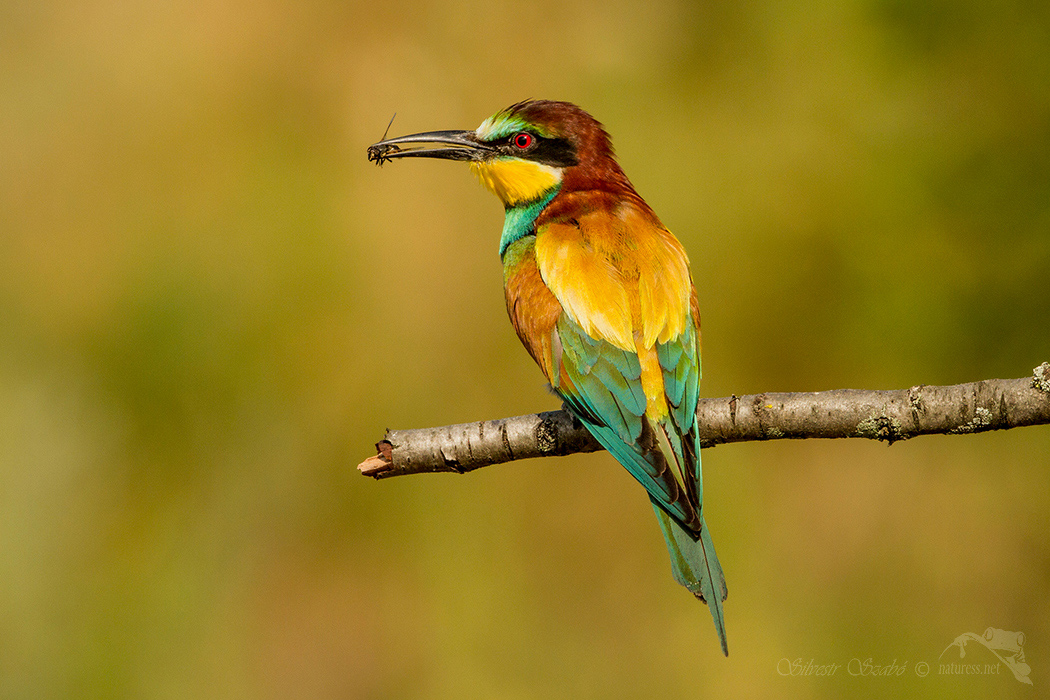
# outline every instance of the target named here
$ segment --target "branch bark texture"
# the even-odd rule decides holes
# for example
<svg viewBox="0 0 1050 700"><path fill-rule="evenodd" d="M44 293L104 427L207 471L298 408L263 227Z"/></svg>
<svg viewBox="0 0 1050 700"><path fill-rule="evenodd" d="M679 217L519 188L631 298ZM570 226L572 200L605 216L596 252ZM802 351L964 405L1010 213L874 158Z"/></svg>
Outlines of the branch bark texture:
<svg viewBox="0 0 1050 700"><path fill-rule="evenodd" d="M928 434L966 434L1050 423L1050 363L1043 363L1028 377L1016 379L994 379L949 386L919 386L897 391L852 390L848 389L809 393L771 393L700 400L697 414L700 440L704 448L726 443L761 440L858 437L893 442ZM379 478L416 473L441 472L463 473L485 466L528 458L565 455L603 449L580 423L563 410L517 417L418 430L388 430L384 439L377 443L378 454L357 466L363 475Z"/></svg>

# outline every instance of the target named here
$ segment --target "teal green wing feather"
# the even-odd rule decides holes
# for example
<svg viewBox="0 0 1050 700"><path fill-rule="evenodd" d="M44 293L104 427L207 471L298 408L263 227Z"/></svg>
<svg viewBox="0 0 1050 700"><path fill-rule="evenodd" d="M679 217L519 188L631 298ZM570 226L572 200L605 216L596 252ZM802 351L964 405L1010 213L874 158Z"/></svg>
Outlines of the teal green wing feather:
<svg viewBox="0 0 1050 700"><path fill-rule="evenodd" d="M640 367L636 356L625 352L607 342L591 338L563 314L557 325L556 330L562 351L562 362L572 382L580 390L580 395L571 397L578 400L580 407L610 428L621 441L628 443L638 440L642 431L642 416L645 410L645 397L640 384Z"/></svg>
<svg viewBox="0 0 1050 700"><path fill-rule="evenodd" d="M692 476L696 483L690 483L690 479L686 479L686 488L695 498L694 502L702 508L702 475L700 465L700 453L695 430L696 412L699 395L700 363L697 345L697 333L693 319L689 318L683 331L678 337L657 345L657 353L661 365L669 411L675 429L667 429L668 434L680 434L682 443L675 451L684 457L686 464L693 465Z"/></svg>
<svg viewBox="0 0 1050 700"><path fill-rule="evenodd" d="M641 371L637 355L620 349L605 341L592 338L567 316L563 315L555 326L561 349L561 363L572 386L560 386L556 389L570 410L579 418L600 443L620 462L673 517L684 523L697 522L696 512L657 446L649 420L645 417L646 399L640 381Z"/></svg>

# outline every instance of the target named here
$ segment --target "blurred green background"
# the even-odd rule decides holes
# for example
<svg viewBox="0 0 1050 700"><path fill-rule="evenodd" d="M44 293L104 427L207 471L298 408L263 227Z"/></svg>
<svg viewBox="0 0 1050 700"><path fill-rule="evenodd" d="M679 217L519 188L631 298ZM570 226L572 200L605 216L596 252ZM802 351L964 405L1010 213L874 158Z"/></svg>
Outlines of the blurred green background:
<svg viewBox="0 0 1050 700"><path fill-rule="evenodd" d="M605 453L493 467L467 476L418 476L373 483L354 471L386 427L427 427L556 408L504 315L497 245L503 212L462 167L442 161L369 165L364 152L398 112L390 134L475 126L495 110L528 96L576 101L604 121L637 188L690 250L704 318L704 394L894 387L1025 376L1050 353L1050 5L1026 2L550 2L84 1L0 4L0 698L478 698L1031 697L1012 676L938 676L936 659L957 636L993 627L1022 632L1036 694L1050 687L1050 428L922 439L897 445L818 441L724 446L704 453L706 512L727 573L730 658L721 658L708 612L673 582L659 532L642 491ZM853 678L848 661L908 664L902 678ZM782 676L784 659L843 665L832 678ZM964 662L995 662L985 649L971 644ZM923 660L935 668L924 680L912 671Z"/></svg>

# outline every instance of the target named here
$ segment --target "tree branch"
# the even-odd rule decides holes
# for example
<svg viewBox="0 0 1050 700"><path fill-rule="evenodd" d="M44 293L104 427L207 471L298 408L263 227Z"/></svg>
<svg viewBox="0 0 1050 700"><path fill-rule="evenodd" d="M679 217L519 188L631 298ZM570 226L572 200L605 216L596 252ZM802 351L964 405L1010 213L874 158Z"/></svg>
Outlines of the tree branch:
<svg viewBox="0 0 1050 700"><path fill-rule="evenodd" d="M891 443L926 434L966 434L1050 423L1050 362L1034 369L1033 376L1017 379L995 379L950 386L919 386L897 391L839 390L811 393L767 393L738 397L701 399L697 412L699 436L703 447L754 440L863 437ZM376 444L379 453L357 466L363 475L379 478L426 472L467 472L478 468L520 459L596 451L602 448L580 423L563 410L517 417L419 430L388 430L385 439Z"/></svg>

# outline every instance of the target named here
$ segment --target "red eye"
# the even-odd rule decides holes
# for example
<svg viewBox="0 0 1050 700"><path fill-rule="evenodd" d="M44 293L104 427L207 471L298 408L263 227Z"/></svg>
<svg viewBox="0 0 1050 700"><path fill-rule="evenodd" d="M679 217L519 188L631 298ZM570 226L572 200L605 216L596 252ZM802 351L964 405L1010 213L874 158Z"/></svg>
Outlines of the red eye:
<svg viewBox="0 0 1050 700"><path fill-rule="evenodd" d="M533 145L534 141L534 137L530 134L522 131L514 136L513 141L514 146L519 149L524 150Z"/></svg>

